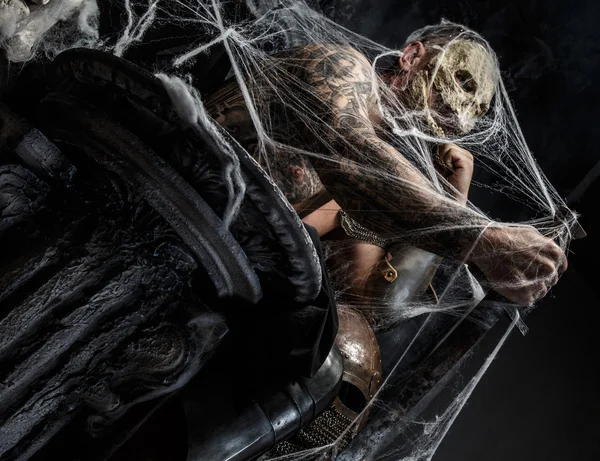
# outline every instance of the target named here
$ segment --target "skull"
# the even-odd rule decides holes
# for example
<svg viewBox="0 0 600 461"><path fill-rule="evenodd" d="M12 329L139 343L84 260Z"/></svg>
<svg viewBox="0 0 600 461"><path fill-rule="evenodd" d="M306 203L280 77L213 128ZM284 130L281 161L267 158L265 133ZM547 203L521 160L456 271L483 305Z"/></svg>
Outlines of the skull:
<svg viewBox="0 0 600 461"><path fill-rule="evenodd" d="M492 54L482 45L473 41L463 40L456 40L451 42L431 60L428 67L431 76L430 85L430 95L434 99L430 98L430 109L434 112L432 116L442 121L443 125L450 126L461 134L467 134L474 128L475 124L489 109L499 78L498 68Z"/></svg>
<svg viewBox="0 0 600 461"><path fill-rule="evenodd" d="M499 78L499 70L492 53L482 45L473 41L457 39L452 41L431 59L426 66L415 73L406 88L409 104L415 109L423 112L429 126L437 136L444 137L449 134L467 134L473 129L476 123L489 109Z"/></svg>

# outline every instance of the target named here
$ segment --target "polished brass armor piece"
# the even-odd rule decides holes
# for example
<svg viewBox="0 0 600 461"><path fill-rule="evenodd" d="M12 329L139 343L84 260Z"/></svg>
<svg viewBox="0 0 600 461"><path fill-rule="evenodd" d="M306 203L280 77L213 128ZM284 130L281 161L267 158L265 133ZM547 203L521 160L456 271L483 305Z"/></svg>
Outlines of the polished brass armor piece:
<svg viewBox="0 0 600 461"><path fill-rule="evenodd" d="M333 444L340 450L344 449L367 422L368 411L362 411L374 396L381 386L382 376L379 346L373 331L364 316L357 310L344 306L338 306L339 325L336 345L342 356L344 370L342 376L342 390L331 406L306 427L302 429L293 437L277 444L275 448L259 459L261 461ZM324 451L322 459L329 459Z"/></svg>
<svg viewBox="0 0 600 461"><path fill-rule="evenodd" d="M353 421L357 420L360 412L374 396L381 386L382 378L380 350L374 333L367 319L357 310L347 307L339 307L338 311L339 317L339 325L338 334L335 341L342 355L344 367L342 379L343 383L342 391L334 402L334 406L345 416ZM344 393L344 389L349 390L352 386L359 391L364 400L358 409L354 401L351 406L348 397L353 392ZM353 432L357 432L365 425L367 412L362 412L361 420L354 424Z"/></svg>

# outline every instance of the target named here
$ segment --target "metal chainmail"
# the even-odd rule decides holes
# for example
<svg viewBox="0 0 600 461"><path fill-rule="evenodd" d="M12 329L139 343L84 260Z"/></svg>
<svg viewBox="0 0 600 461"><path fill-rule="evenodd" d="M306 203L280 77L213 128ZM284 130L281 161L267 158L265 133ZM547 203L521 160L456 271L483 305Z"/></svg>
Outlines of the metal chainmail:
<svg viewBox="0 0 600 461"><path fill-rule="evenodd" d="M390 242L372 231L366 228L351 218L347 213L342 210L339 211L340 217L340 223L342 228L348 236L380 247L386 249Z"/></svg>
<svg viewBox="0 0 600 461"><path fill-rule="evenodd" d="M266 460L299 452L304 450L313 449L328 445L336 442L353 421L343 415L332 404L327 410L320 415L306 427L300 431L290 439L277 444L274 448L265 454L260 460ZM336 445L336 449L343 449L350 443L352 436L352 431L347 431L342 438Z"/></svg>

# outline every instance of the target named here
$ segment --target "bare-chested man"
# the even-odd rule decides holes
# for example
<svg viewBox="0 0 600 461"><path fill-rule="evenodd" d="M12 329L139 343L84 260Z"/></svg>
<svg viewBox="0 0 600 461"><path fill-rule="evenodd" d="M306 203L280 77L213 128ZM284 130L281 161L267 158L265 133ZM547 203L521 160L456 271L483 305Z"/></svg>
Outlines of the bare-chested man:
<svg viewBox="0 0 600 461"><path fill-rule="evenodd" d="M399 230L429 230L417 234L415 245L439 255L463 259L479 268L497 291L512 301L522 305L529 305L544 296L567 267L566 255L553 241L544 237L535 228L524 226L507 226L492 222L464 206L472 172L472 161L469 153L450 143L438 149L450 183L456 190L456 200L436 193L421 172L386 140L386 124L375 94L374 85L386 85L396 97L409 107L413 103L410 91L435 60L441 45L453 41L454 49L446 51L446 58L454 59L452 53L462 53L462 68L453 73L441 74L439 85L431 85L425 102L439 118L430 122L441 130L466 134L488 110L493 97L493 75L486 75L490 66L481 65L486 58L480 49L450 35L433 42L419 41L408 44L393 67L376 75L371 62L356 49L336 45L314 44L288 53L289 71L306 85L307 106L317 108L322 119L320 132L327 142L321 140L298 119L284 110L268 120L274 137L282 143L306 145L308 151L317 152L323 157L311 162L299 154L281 152L277 163L269 168L269 173L295 208L299 211L325 190L333 199L330 208L333 212L340 207L363 226L385 237L398 235ZM236 83L229 83L205 101L209 113L251 153L257 148L257 134L241 93ZM310 222L323 234L340 224L335 213L312 217ZM355 260L366 267L371 266L381 257L381 249L364 245ZM379 175L364 174L364 160L380 171ZM479 59L468 59L471 52Z"/></svg>

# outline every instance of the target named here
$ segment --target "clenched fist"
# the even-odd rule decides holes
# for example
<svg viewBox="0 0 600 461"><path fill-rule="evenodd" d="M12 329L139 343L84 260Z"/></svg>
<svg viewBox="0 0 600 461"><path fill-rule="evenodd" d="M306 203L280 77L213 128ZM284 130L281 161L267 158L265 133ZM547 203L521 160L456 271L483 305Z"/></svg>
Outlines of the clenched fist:
<svg viewBox="0 0 600 461"><path fill-rule="evenodd" d="M456 198L461 204L466 204L469 189L473 173L473 164L474 166L473 156L470 152L451 143L439 145L437 158L438 162L438 169L445 178L456 190Z"/></svg>
<svg viewBox="0 0 600 461"><path fill-rule="evenodd" d="M487 228L478 242L469 260L481 270L491 285L493 289L511 301L524 306L532 304L546 295L549 289L556 284L560 276L567 269L567 261L566 256L562 249L551 240L543 236L533 227L525 226L505 226L498 224Z"/></svg>

